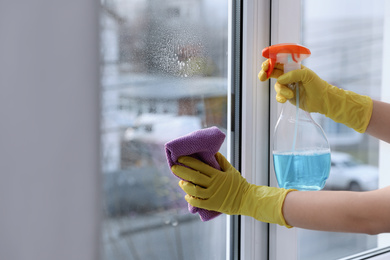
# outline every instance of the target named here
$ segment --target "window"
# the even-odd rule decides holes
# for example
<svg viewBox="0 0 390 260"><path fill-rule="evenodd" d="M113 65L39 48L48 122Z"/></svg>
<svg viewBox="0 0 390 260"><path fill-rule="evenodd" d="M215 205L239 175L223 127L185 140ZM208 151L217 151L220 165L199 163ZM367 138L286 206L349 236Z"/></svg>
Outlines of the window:
<svg viewBox="0 0 390 260"><path fill-rule="evenodd" d="M202 128L216 126L227 134L227 87L228 9L226 1L209 1L187 0L183 1L135 0L109 0L101 4L102 86L102 154L104 214L103 233L103 259L226 259L227 217L223 215L209 222L201 222L198 215L189 214L183 193L177 184L178 179L171 174L165 158L164 144L172 139ZM227 139L219 151L226 155L229 144Z"/></svg>
<svg viewBox="0 0 390 260"><path fill-rule="evenodd" d="M285 42L300 42L310 48L313 56L305 60L305 64L330 83L363 94L369 95L375 99L380 99L390 102L387 90L388 81L385 74L381 72L388 63L386 59L389 45L386 36L389 30L388 25L388 4L383 1L376 1L368 3L364 1L287 1L279 0L272 5L273 15L271 23L272 43ZM358 134L343 126L321 116L316 116L316 120L323 126L331 144L333 165L330 177L327 183L328 189L367 190L389 185L388 177L389 167L385 161L388 156L388 145L364 134ZM387 234L373 236L354 234L309 231L300 229L287 230L279 227L271 227L271 244L270 253L276 259L283 259L287 256L280 251L289 252L289 257L293 256L293 259L338 259L344 257L352 259L363 253L367 257L374 256L363 252L373 252L390 244ZM277 117L277 103L271 99L271 128L274 123L272 118ZM273 172L271 169L271 183L278 185L272 178ZM296 8L289 10L285 7Z"/></svg>
<svg viewBox="0 0 390 260"><path fill-rule="evenodd" d="M312 56L304 63L330 83L341 88L353 91L360 94L368 95L377 100L381 100L381 92L382 64L384 44L384 7L385 1L368 2L364 1L354 1L352 5L350 1L304 1L302 3L302 42L312 50ZM360 134L323 116L318 116L316 121L321 122L330 142L332 153L332 165L329 179L325 188L335 190L352 190L361 191L377 189L379 185L378 179L379 173L379 140L364 134ZM347 256L378 247L378 236L329 232L298 230L298 247L299 259L335 259Z"/></svg>
<svg viewBox="0 0 390 260"><path fill-rule="evenodd" d="M231 217L221 216L209 222L201 222L198 216L189 214L182 192L177 185L177 180L170 172L165 159L163 144L174 138L204 127L217 126L228 134L221 150L252 184L277 186L270 151L273 130L280 108L274 99L273 82L259 82L256 76L264 59L261 55L261 49L269 45L284 42L298 42L310 48L313 55L304 63L334 85L389 102L389 77L381 72L389 64L384 57L389 55L389 6L385 0L367 1L328 0L218 1L187 0L183 1L133 0L108 0L101 4L102 88L102 161L104 192L103 259L131 258L138 259L324 259L354 258L358 254L374 251L390 246L390 238L386 235L370 236L358 234L332 233L293 229L262 223L248 217ZM366 135L359 134L344 126L319 115L312 116L322 125L331 143L332 155L332 171L326 189L369 190L390 184L388 159L389 146ZM366 174L360 178L351 178L346 174L351 172L356 176L362 168ZM231 151L240 151L230 156Z"/></svg>

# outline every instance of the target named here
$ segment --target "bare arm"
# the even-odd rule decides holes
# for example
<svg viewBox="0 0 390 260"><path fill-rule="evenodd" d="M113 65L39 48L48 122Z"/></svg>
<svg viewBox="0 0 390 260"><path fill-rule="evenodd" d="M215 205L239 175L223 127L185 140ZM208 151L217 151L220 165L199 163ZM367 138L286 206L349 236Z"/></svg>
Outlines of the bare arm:
<svg viewBox="0 0 390 260"><path fill-rule="evenodd" d="M308 191L290 192L286 198L283 207L283 214L287 223L292 226L309 229L326 231L347 232L374 234L386 232L390 232L390 186L385 188L373 191L363 192L337 191ZM366 133L377 138L390 143L390 104L383 102L373 100L373 112Z"/></svg>
<svg viewBox="0 0 390 260"><path fill-rule="evenodd" d="M366 133L377 138L387 142L390 143L390 104L384 102L373 100L373 110L370 122L367 128Z"/></svg>
<svg viewBox="0 0 390 260"><path fill-rule="evenodd" d="M390 186L385 188L373 191L363 192L339 191L294 191L289 193L286 198L283 207L283 214L286 221L289 225L302 228L309 229L326 231L345 232L375 234L386 232L390 232Z"/></svg>

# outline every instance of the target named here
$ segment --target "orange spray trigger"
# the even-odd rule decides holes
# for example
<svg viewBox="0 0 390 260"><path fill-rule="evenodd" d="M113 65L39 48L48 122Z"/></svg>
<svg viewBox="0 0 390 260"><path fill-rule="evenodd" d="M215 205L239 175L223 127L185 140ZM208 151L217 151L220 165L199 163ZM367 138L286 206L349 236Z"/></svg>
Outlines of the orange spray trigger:
<svg viewBox="0 0 390 260"><path fill-rule="evenodd" d="M284 71L285 73L292 70L300 69L300 65L302 60L312 55L309 49L301 45L293 43L281 43L283 44L278 44L267 47L262 50L262 56L270 60L268 69L267 74L267 78L269 78L277 62L284 64Z"/></svg>

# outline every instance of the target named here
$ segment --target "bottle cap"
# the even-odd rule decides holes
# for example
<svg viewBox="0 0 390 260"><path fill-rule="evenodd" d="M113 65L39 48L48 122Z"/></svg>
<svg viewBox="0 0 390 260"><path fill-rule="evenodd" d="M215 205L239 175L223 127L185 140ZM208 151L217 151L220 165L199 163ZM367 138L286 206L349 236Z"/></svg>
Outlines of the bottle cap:
<svg viewBox="0 0 390 260"><path fill-rule="evenodd" d="M277 62L285 64L290 64L285 67L285 72L300 68L300 64L302 60L312 55L309 49L301 45L293 43L281 43L283 44L278 44L267 47L263 49L262 53L263 57L264 57L270 60L269 67L267 74L267 78L269 78L273 70L276 63Z"/></svg>

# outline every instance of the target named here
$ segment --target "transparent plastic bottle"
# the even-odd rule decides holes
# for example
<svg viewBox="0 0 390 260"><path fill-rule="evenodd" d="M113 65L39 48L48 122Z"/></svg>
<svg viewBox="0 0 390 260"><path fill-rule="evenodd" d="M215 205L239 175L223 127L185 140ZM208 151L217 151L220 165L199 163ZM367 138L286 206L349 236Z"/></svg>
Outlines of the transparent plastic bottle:
<svg viewBox="0 0 390 260"><path fill-rule="evenodd" d="M315 122L309 113L288 101L283 104L281 113L275 127L273 143L273 159L275 172L279 186L286 189L309 190L319 190L324 187L330 171L330 147L326 136L320 125ZM278 62L284 64L284 73L300 68L300 64L302 60L310 56L310 51L306 48L302 46L294 44L279 44L265 48L263 51L263 56L270 59L270 68L267 75L270 76L274 65ZM296 99L296 104L299 104L299 89L302 83L295 83L288 86L295 91Z"/></svg>
<svg viewBox="0 0 390 260"><path fill-rule="evenodd" d="M301 190L319 190L323 188L330 172L330 149L328 141L322 128L314 121L309 113L288 102L283 104L281 113L276 125L274 133L273 148L273 159L275 172L279 186L287 189L291 188ZM299 88L299 83L295 83L297 88Z"/></svg>

